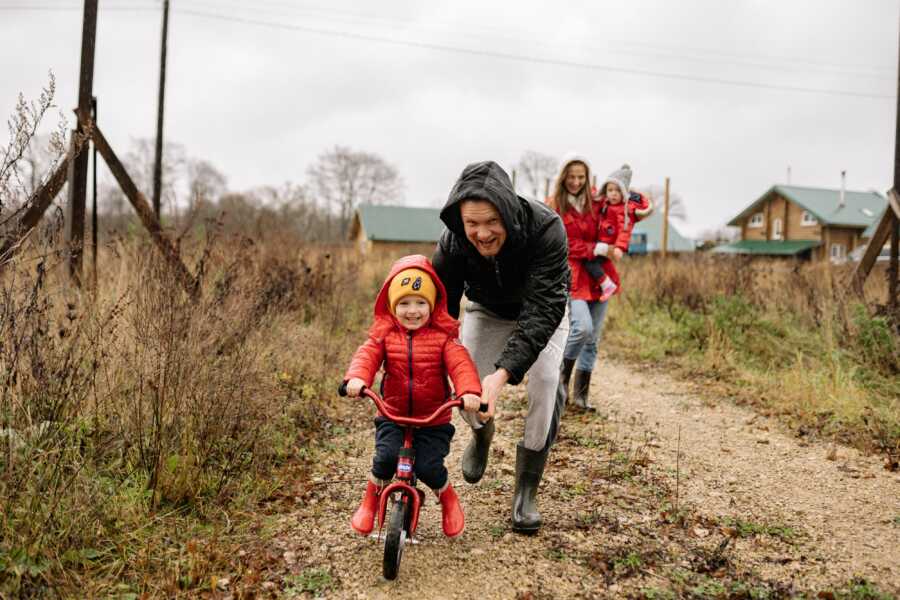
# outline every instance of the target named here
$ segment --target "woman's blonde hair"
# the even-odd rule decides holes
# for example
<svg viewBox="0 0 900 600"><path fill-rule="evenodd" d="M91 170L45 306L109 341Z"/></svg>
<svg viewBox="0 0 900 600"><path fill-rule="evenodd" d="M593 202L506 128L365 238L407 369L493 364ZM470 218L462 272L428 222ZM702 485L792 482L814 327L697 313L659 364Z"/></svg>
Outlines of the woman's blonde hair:
<svg viewBox="0 0 900 600"><path fill-rule="evenodd" d="M561 216L566 214L572 207L568 200L569 193L565 186L565 180L568 174L568 170L574 165L581 165L584 167L586 176L584 185L578 195L585 194L588 200L590 200L591 194L591 178L590 167L587 162L579 158L576 158L564 163L556 179L551 200L554 208Z"/></svg>

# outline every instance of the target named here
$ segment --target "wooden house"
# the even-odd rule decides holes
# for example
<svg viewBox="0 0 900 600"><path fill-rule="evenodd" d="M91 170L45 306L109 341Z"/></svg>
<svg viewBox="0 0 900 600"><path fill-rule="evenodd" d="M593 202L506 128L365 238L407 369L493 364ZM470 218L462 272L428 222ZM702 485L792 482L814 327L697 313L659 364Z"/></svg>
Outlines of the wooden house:
<svg viewBox="0 0 900 600"><path fill-rule="evenodd" d="M740 240L717 247L712 251L717 253L791 257L816 261L830 260L834 262L843 262L851 251L867 243L864 235L883 212L887 203L885 197L874 191L864 192L785 185L775 185L733 218L727 225L740 228Z"/></svg>
<svg viewBox="0 0 900 600"><path fill-rule="evenodd" d="M349 239L354 242L362 253L383 252L399 255L420 254L430 257L443 230L443 224L439 219L440 210L435 208L378 205L362 205L356 211L349 230Z"/></svg>

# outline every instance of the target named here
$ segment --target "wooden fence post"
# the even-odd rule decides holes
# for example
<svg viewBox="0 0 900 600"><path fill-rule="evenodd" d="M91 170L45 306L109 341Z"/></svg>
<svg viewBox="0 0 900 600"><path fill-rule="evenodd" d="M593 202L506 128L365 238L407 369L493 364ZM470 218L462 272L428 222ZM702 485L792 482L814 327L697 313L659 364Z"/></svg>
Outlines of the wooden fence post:
<svg viewBox="0 0 900 600"><path fill-rule="evenodd" d="M670 199L670 178L666 177L665 181L664 198L664 205L662 229L662 257L666 258L668 254L668 233L669 221Z"/></svg>

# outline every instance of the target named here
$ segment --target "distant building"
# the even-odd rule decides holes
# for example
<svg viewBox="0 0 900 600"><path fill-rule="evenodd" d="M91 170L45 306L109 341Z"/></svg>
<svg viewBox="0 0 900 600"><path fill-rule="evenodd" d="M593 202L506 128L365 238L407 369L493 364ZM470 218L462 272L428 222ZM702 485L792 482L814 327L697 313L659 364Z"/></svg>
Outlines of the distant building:
<svg viewBox="0 0 900 600"><path fill-rule="evenodd" d="M836 262L845 261L849 253L865 243L865 234L884 211L887 200L876 192L862 192L784 185L774 185L727 224L741 229L738 241L716 247L711 251L716 253L791 257L820 261L829 259Z"/></svg>
<svg viewBox="0 0 900 600"><path fill-rule="evenodd" d="M642 254L660 252L662 248L662 234L663 216L661 208L656 207L650 215L641 221L635 224L629 248L629 254ZM692 252L696 249L693 240L685 237L675 228L670 217L668 231L668 252L678 253L683 252Z"/></svg>
<svg viewBox="0 0 900 600"><path fill-rule="evenodd" d="M432 208L377 205L362 205L356 211L349 230L349 239L356 243L361 253L369 253L375 251L384 251L400 255L417 253L431 256L444 227L439 217L440 209Z"/></svg>

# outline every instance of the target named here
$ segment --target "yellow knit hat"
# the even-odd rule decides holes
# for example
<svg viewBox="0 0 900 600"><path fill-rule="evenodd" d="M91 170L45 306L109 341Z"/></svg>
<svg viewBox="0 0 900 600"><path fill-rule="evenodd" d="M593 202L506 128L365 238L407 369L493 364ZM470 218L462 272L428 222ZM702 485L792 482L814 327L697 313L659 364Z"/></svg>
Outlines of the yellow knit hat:
<svg viewBox="0 0 900 600"><path fill-rule="evenodd" d="M423 297L429 304L433 312L437 294L437 289L430 275L421 269L409 268L400 272L392 279L388 291L388 300L391 313L395 315L395 307L402 298L409 295L415 295Z"/></svg>

